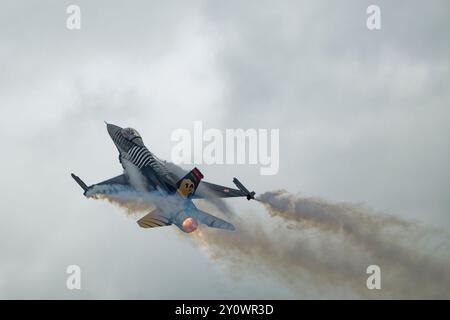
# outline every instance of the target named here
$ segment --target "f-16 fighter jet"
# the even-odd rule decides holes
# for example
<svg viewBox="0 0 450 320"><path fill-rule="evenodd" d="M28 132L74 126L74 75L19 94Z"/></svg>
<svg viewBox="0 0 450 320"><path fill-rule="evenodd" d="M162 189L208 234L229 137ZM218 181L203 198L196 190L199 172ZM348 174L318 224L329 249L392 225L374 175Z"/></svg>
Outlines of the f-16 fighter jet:
<svg viewBox="0 0 450 320"><path fill-rule="evenodd" d="M195 232L200 222L210 227L231 230L235 230L234 226L230 223L203 211L197 208L192 199L205 199L235 197L245 197L249 200L254 199L255 192L248 191L235 177L233 181L238 189L231 188L203 181L203 174L196 168L187 173L171 163L159 160L155 155L146 148L139 133L134 128L123 128L107 123L107 130L119 152L119 159L124 169L124 173L102 182L88 186L74 173L70 174L83 190L86 197L93 197L103 194L110 194L112 190L127 190L128 194L133 193L138 197L149 197L156 208L136 222L143 228L149 228L167 226L173 224L186 233Z"/></svg>

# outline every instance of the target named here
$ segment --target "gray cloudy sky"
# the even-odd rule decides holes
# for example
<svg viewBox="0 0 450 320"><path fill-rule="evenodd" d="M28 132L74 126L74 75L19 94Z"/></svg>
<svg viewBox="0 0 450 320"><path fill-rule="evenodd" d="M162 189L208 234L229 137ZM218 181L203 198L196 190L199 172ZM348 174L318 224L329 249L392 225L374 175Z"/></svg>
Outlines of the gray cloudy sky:
<svg viewBox="0 0 450 320"><path fill-rule="evenodd" d="M448 24L449 1L54 1L25 1L1 0L0 5L0 132L3 138L0 229L0 298L285 298L354 297L351 292L339 290L324 292L307 283L304 291L294 290L276 277L249 269L228 269L226 261L210 259L208 253L193 244L189 237L172 228L148 231L137 228L134 220L109 203L84 199L69 175L73 170L91 184L122 172L116 151L106 132L103 120L122 126L132 126L140 131L148 148L161 158L169 159L172 146L170 135L177 128L192 129L194 120L203 120L205 127L226 128L280 128L280 172L274 176L259 176L259 166L199 166L209 180L229 185L233 176L238 176L257 192L282 188L335 201L361 202L378 211L384 211L448 230L450 226L450 172L447 167L450 162L450 80ZM228 202L238 215L259 214L264 223L271 223L260 205L237 199ZM66 266L77 263L82 268L82 291L66 290ZM382 31L369 31L366 27L366 7L375 3L381 7ZM81 9L81 31L66 30L66 6L77 3Z"/></svg>

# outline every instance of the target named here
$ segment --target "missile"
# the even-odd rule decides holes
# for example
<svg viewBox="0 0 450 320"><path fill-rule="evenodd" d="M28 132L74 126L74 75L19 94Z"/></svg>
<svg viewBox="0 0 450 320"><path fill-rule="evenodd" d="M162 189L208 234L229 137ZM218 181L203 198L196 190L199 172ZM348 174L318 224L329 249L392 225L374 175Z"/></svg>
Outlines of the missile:
<svg viewBox="0 0 450 320"><path fill-rule="evenodd" d="M88 189L88 186L77 176L75 174L71 173L72 178L77 182L77 183L84 191L85 193Z"/></svg>
<svg viewBox="0 0 450 320"><path fill-rule="evenodd" d="M254 199L255 193L254 191L250 192L238 179L234 177L233 179L233 183L236 185L239 190L245 194L246 194L247 200L249 200Z"/></svg>

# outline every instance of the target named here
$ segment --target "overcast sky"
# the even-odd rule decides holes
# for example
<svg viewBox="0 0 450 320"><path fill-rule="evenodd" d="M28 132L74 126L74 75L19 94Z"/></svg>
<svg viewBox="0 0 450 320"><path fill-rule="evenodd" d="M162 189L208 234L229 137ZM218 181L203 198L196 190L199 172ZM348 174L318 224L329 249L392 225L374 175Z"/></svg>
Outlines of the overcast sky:
<svg viewBox="0 0 450 320"><path fill-rule="evenodd" d="M2 150L0 230L0 298L288 298L353 297L349 292L327 293L315 291L313 286L300 293L276 278L249 270L230 271L225 262L210 259L207 253L174 227L151 230L138 229L134 219L109 203L85 199L69 174L74 171L91 184L121 173L116 151L102 121L139 129L148 148L161 158L170 160L172 146L171 133L178 128L192 129L194 120L202 120L206 128L280 128L280 170L276 176L260 176L258 166L225 165L199 166L209 181L230 185L235 175L257 192L283 188L289 191L331 200L363 203L374 209L448 230L450 226L450 125L450 80L448 24L448 1L105 1L31 1L1 0L0 5L0 131L3 143ZM242 199L226 200L238 215L260 214L263 222L270 223L258 203L248 203ZM66 290L66 266L78 264L82 271L82 291ZM366 7L376 3L381 7L382 30L370 31L366 28ZM68 31L66 9L72 3L81 7L81 30Z"/></svg>

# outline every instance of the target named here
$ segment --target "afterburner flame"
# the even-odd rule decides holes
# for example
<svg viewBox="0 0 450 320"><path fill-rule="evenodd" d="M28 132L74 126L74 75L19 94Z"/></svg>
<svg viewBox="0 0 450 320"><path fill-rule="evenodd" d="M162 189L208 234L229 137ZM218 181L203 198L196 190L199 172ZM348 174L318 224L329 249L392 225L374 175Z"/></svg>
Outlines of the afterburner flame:
<svg viewBox="0 0 450 320"><path fill-rule="evenodd" d="M198 224L193 218L189 217L185 219L182 224L183 231L190 233L196 230L198 226Z"/></svg>

